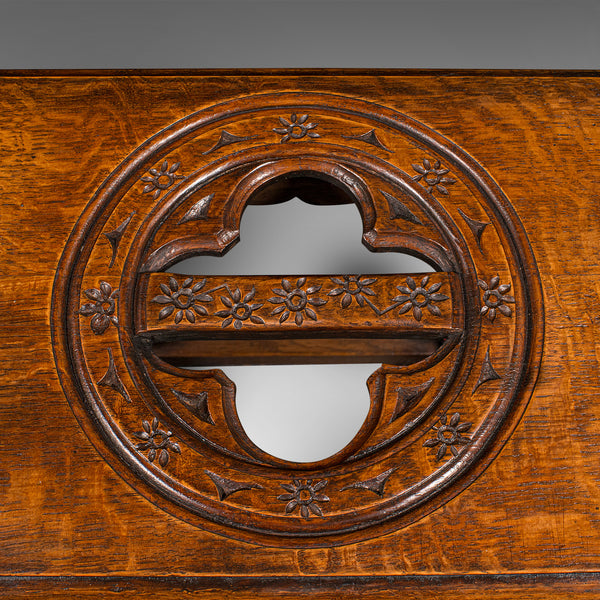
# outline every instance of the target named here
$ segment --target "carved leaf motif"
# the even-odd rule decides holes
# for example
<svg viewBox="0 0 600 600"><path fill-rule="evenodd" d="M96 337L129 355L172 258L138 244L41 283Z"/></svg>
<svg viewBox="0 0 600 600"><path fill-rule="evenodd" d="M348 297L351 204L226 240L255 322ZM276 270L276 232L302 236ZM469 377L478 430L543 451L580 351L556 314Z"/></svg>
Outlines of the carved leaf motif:
<svg viewBox="0 0 600 600"><path fill-rule="evenodd" d="M108 387L116 391L129 403L132 401L116 369L111 348L108 348L109 364L108 368L104 376L98 381L98 385Z"/></svg>
<svg viewBox="0 0 600 600"><path fill-rule="evenodd" d="M134 210L120 225L113 230L102 234L108 239L112 249L112 256L109 265L109 269L113 266L117 255L118 247L123 236L136 211Z"/></svg>
<svg viewBox="0 0 600 600"><path fill-rule="evenodd" d="M390 212L390 216L391 220L400 219L419 225L422 225L421 220L403 203L392 195L383 190L379 190L385 198L387 200Z"/></svg>
<svg viewBox="0 0 600 600"><path fill-rule="evenodd" d="M218 141L210 148L201 154L206 155L228 145L237 143L258 137L257 135L251 136L238 136L229 132L225 130L222 130Z"/></svg>
<svg viewBox="0 0 600 600"><path fill-rule="evenodd" d="M490 356L490 346L488 345L478 380L473 389L473 393L483 384L490 381L495 380L501 379L500 375L497 373L492 364Z"/></svg>
<svg viewBox="0 0 600 600"><path fill-rule="evenodd" d="M190 394L173 389L170 390L180 402L190 409L191 412L201 420L206 423L212 425L216 425L210 413L208 405L208 393L204 391L197 394Z"/></svg>
<svg viewBox="0 0 600 600"><path fill-rule="evenodd" d="M366 480L347 485L341 488L340 491L344 491L352 489L364 489L372 492L383 498L386 483L397 468L391 468L377 476Z"/></svg>
<svg viewBox="0 0 600 600"><path fill-rule="evenodd" d="M205 474L212 480L217 490L219 500L223 501L229 496L233 494L244 490L263 489L262 486L254 483L242 482L238 482L218 475L208 470L204 470Z"/></svg>
<svg viewBox="0 0 600 600"><path fill-rule="evenodd" d="M208 210L213 197L214 197L214 193L204 197L194 204L183 216L176 224L179 225L192 221L201 220L206 219Z"/></svg>
<svg viewBox="0 0 600 600"><path fill-rule="evenodd" d="M347 139L351 139L361 141L383 150L387 152L393 152L383 144L379 139L374 129L371 130L363 134L354 136L350 136L342 135L342 138Z"/></svg>
<svg viewBox="0 0 600 600"><path fill-rule="evenodd" d="M398 389L397 398L397 402L393 413L389 423L391 423L404 414L414 406L419 403L431 387L436 377L431 377L428 381L416 386L401 388Z"/></svg>

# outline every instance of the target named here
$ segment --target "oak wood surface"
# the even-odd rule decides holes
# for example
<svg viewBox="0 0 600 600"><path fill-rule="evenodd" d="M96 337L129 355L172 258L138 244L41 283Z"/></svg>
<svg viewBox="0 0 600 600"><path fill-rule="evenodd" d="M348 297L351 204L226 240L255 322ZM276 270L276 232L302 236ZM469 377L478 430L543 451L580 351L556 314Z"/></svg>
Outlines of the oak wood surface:
<svg viewBox="0 0 600 600"><path fill-rule="evenodd" d="M446 598L477 598L489 592L500 598L600 597L600 479L598 347L599 326L600 154L599 111L600 81L596 73L424 73L246 72L213 73L5 73L0 79L0 208L2 384L0 388L0 597L149 597L159 593L176 597L369 597ZM299 91L334 93L377 103L418 119L471 154L492 176L509 199L526 232L537 262L543 294L545 333L540 374L524 414L493 462L462 492L399 530L368 540L327 547L292 548L252 544L207 531L169 513L140 494L109 466L79 425L61 387L53 355L50 322L52 289L60 256L81 213L103 181L130 152L166 126L202 108L248 95ZM322 577L344 578L333 584Z"/></svg>

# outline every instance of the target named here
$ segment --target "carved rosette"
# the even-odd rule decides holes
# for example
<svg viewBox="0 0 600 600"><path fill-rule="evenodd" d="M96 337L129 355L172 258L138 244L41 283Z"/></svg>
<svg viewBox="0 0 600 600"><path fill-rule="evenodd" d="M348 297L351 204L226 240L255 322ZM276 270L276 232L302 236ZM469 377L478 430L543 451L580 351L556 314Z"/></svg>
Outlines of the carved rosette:
<svg viewBox="0 0 600 600"><path fill-rule="evenodd" d="M77 418L104 458L138 491L164 510L200 527L255 543L291 546L328 546L377 536L408 525L461 492L493 460L517 424L535 382L543 332L540 283L527 237L506 196L476 161L448 139L403 114L359 100L323 94L288 93L247 97L200 111L159 132L116 167L85 210L63 255L54 289L52 322L58 373ZM383 364L368 380L372 408L354 440L335 456L316 463L296 464L272 457L246 437L235 410L235 385L218 368L192 372L163 362L156 350L162 344L180 340L220 338L235 343L246 336L368 334L375 329L400 338L437 339L437 350L412 365ZM363 241L371 250L416 253L436 268L434 274L354 274L236 277L174 275L168 269L178 261L199 254L223 255L237 240L244 207L272 184L299 176L328 184L356 203L364 223ZM102 361L87 361L86 356L103 356Z"/></svg>

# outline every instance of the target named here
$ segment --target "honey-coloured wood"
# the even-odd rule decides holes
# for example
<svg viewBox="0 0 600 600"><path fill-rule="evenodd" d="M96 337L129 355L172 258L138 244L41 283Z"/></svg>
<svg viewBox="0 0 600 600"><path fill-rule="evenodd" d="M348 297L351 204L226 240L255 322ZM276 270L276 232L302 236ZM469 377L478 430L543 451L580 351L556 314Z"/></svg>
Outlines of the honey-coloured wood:
<svg viewBox="0 0 600 600"><path fill-rule="evenodd" d="M187 592L192 597L477 597L490 592L502 598L600 597L597 374L598 220L594 218L600 176L597 73L471 72L192 72L4 73L0 80L3 102L0 120L3 275L0 325L4 364L0 400L3 427L0 470L0 597L128 597ZM335 455L313 463L295 463L267 454L247 437L237 415L235 384L218 367L234 364L289 364L355 362L382 362L369 379L370 411L355 439ZM282 202L296 196L310 204L355 204L363 221L362 241L371 251L414 253L432 266L435 273L261 274L261 268L234 276L171 273L176 263L195 254L223 255L236 243L246 206Z"/></svg>

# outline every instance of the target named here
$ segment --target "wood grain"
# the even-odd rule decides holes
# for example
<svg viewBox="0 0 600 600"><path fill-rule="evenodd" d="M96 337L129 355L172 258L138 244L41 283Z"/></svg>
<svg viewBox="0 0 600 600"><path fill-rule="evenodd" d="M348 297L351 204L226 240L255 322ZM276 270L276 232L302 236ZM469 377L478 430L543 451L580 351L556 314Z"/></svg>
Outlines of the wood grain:
<svg viewBox="0 0 600 600"><path fill-rule="evenodd" d="M600 521L598 340L600 139L597 126L600 83L597 73L555 72L343 72L310 70L283 72L4 72L0 80L3 101L0 116L1 209L0 344L2 349L0 497L0 596L5 597L147 597L159 593L175 597L344 597L475 598L490 592L500 598L539 598L600 597ZM139 494L135 482L105 458L104 441L85 426L83 411L70 407L56 371L50 323L52 291L61 255L85 207L109 175L131 152L170 124L218 103L260 93L307 92L334 94L379 104L421 122L475 158L508 198L525 231L539 270L546 332L539 376L531 396L494 448L495 459L471 476L459 494L449 489L431 509L417 507L409 523L360 542L348 535L340 545L290 548L234 540L228 530L204 530L183 511L166 511L163 499L151 491ZM418 144L401 146L400 136L377 132L383 148L358 139L346 140L357 154L370 154L385 162L402 160L408 177L417 176L410 164L421 165L424 154ZM498 325L519 320L518 305L511 317L481 318L485 332L480 353L489 348L494 369L504 377L509 346L497 333ZM218 141L222 127L213 129L195 151L182 152L179 173L189 176L192 157L198 156L197 170L237 149L235 143L201 155ZM109 368L105 340L117 347L114 324L97 338L98 346L86 346L86 359L100 379ZM83 287L97 287L113 257L111 239L101 235L89 265L100 275ZM483 248L496 249L479 261L489 266L484 278L489 285L504 251L502 236L487 239L491 226L483 234ZM115 254L114 269L122 269L127 249L143 223L139 210L128 223ZM169 473L183 482L197 450L170 455ZM127 422L127 401L110 387L114 419L139 432L142 422ZM244 490L225 499L251 507L264 490ZM133 212L122 206L112 216L103 232L115 231ZM458 208L476 188L448 186ZM481 257L475 232L462 220L471 255ZM370 491L354 487L338 495L358 504ZM480 402L501 383L491 379L472 396ZM134 389L127 369L115 353L115 366L128 389ZM357 137L372 129L367 122L344 129L344 135ZM150 252L175 238L164 229L149 248ZM425 448L414 468L435 464L435 456ZM384 465L374 459L363 477L379 476ZM203 476L201 492L216 496L214 482ZM135 192L150 208L153 192L143 194L143 182ZM178 222L193 205L192 199L172 215ZM383 194L375 199L377 211L391 210ZM486 213L464 212L477 222L491 222ZM222 460L224 476L233 475L233 459ZM407 199L405 205L424 223L424 213ZM410 469L389 480L392 487L411 474ZM255 132L225 127L243 138ZM480 375L478 371L469 378L469 394ZM308 199L323 189L305 186ZM477 287L475 303L481 305L484 290ZM330 131L322 120L314 131ZM106 279L117 289L119 276ZM515 281L510 293L523 294ZM336 489L355 481L347 478Z"/></svg>

